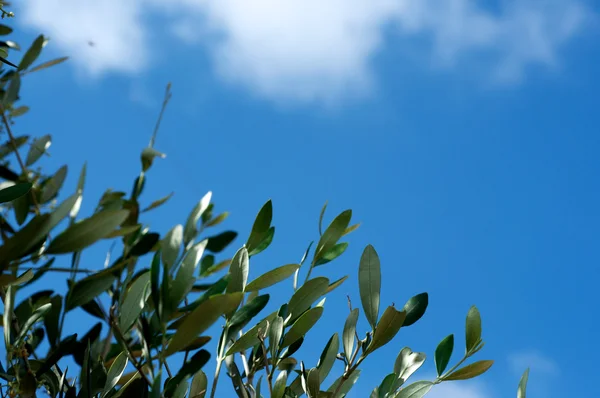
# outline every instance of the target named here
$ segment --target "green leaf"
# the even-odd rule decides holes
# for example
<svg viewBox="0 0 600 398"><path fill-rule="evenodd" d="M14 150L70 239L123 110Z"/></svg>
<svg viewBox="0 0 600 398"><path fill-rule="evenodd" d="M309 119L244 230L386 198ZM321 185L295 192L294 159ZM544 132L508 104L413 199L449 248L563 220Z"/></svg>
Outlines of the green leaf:
<svg viewBox="0 0 600 398"><path fill-rule="evenodd" d="M269 301L269 295L265 294L257 297L251 300L237 311L235 313L228 322L229 326L229 330L230 334L236 334L239 330L247 325L250 321L254 317L259 314Z"/></svg>
<svg viewBox="0 0 600 398"><path fill-rule="evenodd" d="M401 328L406 317L406 311L397 311L393 306L389 306L384 312L379 322L376 327L371 343L366 351L370 353L383 346L393 339Z"/></svg>
<svg viewBox="0 0 600 398"><path fill-rule="evenodd" d="M34 275L33 270L29 269L18 277L11 274L0 274L0 286L4 287L11 285L18 286L27 282L33 279Z"/></svg>
<svg viewBox="0 0 600 398"><path fill-rule="evenodd" d="M76 282L69 291L66 301L65 310L68 311L85 304L93 300L99 295L109 289L115 280L116 277L111 269L108 269L96 274L91 275Z"/></svg>
<svg viewBox="0 0 600 398"><path fill-rule="evenodd" d="M249 253L255 250L261 243L266 237L271 225L273 212L272 205L272 201L268 200L263 206L259 212L255 220L249 237L246 246Z"/></svg>
<svg viewBox="0 0 600 398"><path fill-rule="evenodd" d="M40 54L42 49L48 40L42 35L39 35L34 41L30 48L26 52L18 66L19 71L25 70L37 59Z"/></svg>
<svg viewBox="0 0 600 398"><path fill-rule="evenodd" d="M421 398L427 394L430 391L434 384L429 381L418 381L406 387L401 390L394 398Z"/></svg>
<svg viewBox="0 0 600 398"><path fill-rule="evenodd" d="M260 342L257 336L259 330L264 330L266 326L274 320L277 315L276 311L267 316L257 324L250 329L239 338L227 351L226 355L228 356L238 352L240 352L254 346Z"/></svg>
<svg viewBox="0 0 600 398"><path fill-rule="evenodd" d="M230 279L226 289L227 293L244 292L246 285L248 277L249 269L249 256L246 247L243 247L237 251L232 260L229 271L230 275Z"/></svg>
<svg viewBox="0 0 600 398"><path fill-rule="evenodd" d="M337 216L323 233L317 245L314 259L315 263L334 247L342 236L345 230L348 226L350 222L352 214L352 210L346 210Z"/></svg>
<svg viewBox="0 0 600 398"><path fill-rule="evenodd" d="M394 372L397 376L399 380L400 384L396 388L405 383L411 375L415 372L422 366L426 359L426 354L418 352L413 352L409 347L404 347L400 352L396 359L394 366Z"/></svg>
<svg viewBox="0 0 600 398"><path fill-rule="evenodd" d="M453 350L454 346L454 335L450 334L440 342L435 351L435 363L438 376L441 376L444 371L449 363Z"/></svg>
<svg viewBox="0 0 600 398"><path fill-rule="evenodd" d="M413 324L419 320L424 314L427 308L428 304L428 293L422 293L415 296L408 300L404 307L404 311L406 312L406 318L403 325L405 327L409 326Z"/></svg>
<svg viewBox="0 0 600 398"><path fill-rule="evenodd" d="M5 346L10 347L12 342L11 340L12 334L11 332L13 328L11 327L12 323L12 317L14 306L15 290L12 286L8 286L6 290L6 296L4 300L3 326L4 332Z"/></svg>
<svg viewBox="0 0 600 398"><path fill-rule="evenodd" d="M372 245L368 245L364 250L359 265L359 287L361 300L366 317L374 331L377 324L380 300L381 278L380 263L379 256Z"/></svg>
<svg viewBox="0 0 600 398"><path fill-rule="evenodd" d="M25 195L16 199L13 203L13 209L15 214L15 218L18 224L18 225L22 225L26 220L29 214L30 209L32 202L29 195Z"/></svg>
<svg viewBox="0 0 600 398"><path fill-rule="evenodd" d="M20 75L17 73L14 74L9 83L8 89L4 92L3 103L5 106L12 104L18 100L21 83Z"/></svg>
<svg viewBox="0 0 600 398"><path fill-rule="evenodd" d="M319 235L322 236L322 225L324 217L328 203L328 201L326 201L323 206L320 213L319 220L319 226L318 224L319 230Z"/></svg>
<svg viewBox="0 0 600 398"><path fill-rule="evenodd" d="M343 242L337 244L331 248L328 252L324 253L322 257L315 263L315 266L323 265L330 262L334 260L340 256L344 253L348 246L348 242Z"/></svg>
<svg viewBox="0 0 600 398"><path fill-rule="evenodd" d="M207 222L206 222L205 226L206 228L211 227L213 227L223 222L229 215L229 213L228 212L224 212L213 218Z"/></svg>
<svg viewBox="0 0 600 398"><path fill-rule="evenodd" d="M396 380L397 375L394 373L390 373L392 374L388 374L380 384L378 388L378 398L386 398L387 394L391 392L393 387Z"/></svg>
<svg viewBox="0 0 600 398"><path fill-rule="evenodd" d="M17 65L14 64L3 57L0 57L0 62L11 66L15 68L17 68Z"/></svg>
<svg viewBox="0 0 600 398"><path fill-rule="evenodd" d="M288 306L288 312L290 317L286 324L293 322L319 298L324 295L328 287L329 280L324 277L317 277L308 281L297 290L290 299Z"/></svg>
<svg viewBox="0 0 600 398"><path fill-rule="evenodd" d="M74 334L67 337L59 343L56 349L52 350L42 365L38 369L36 372L36 377L38 379L51 369L60 359L70 354L71 354L77 343L76 339L78 334Z"/></svg>
<svg viewBox="0 0 600 398"><path fill-rule="evenodd" d="M53 239L48 248L46 253L53 254L59 254L80 251L106 236L113 231L126 220L129 215L129 210L105 210L97 213L90 217L72 225Z"/></svg>
<svg viewBox="0 0 600 398"><path fill-rule="evenodd" d="M142 210L142 213L147 212L154 209L159 207L168 201L174 194L175 193L170 193L170 194L155 201L150 204L149 206Z"/></svg>
<svg viewBox="0 0 600 398"><path fill-rule="evenodd" d="M161 257L161 253L160 249L154 254L151 266L151 294L154 306L154 307L160 320L162 313L162 302L160 294L160 277L161 263L160 261Z"/></svg>
<svg viewBox="0 0 600 398"><path fill-rule="evenodd" d="M183 225L176 225L166 234L161 243L162 255L162 262L166 265L168 269L171 269L179 256L181 250L181 246L183 239Z"/></svg>
<svg viewBox="0 0 600 398"><path fill-rule="evenodd" d="M272 398L283 398L284 396L286 386L287 382L287 372L283 371L278 374L278 375L273 386L273 389Z"/></svg>
<svg viewBox="0 0 600 398"><path fill-rule="evenodd" d="M134 282L131 285L126 294L121 306L119 320L120 328L123 333L127 333L137 320L141 313L151 292L150 285L150 272L146 271L138 276Z"/></svg>
<svg viewBox="0 0 600 398"><path fill-rule="evenodd" d="M208 243L206 249L211 252L215 253L219 253L225 249L228 245L234 241L237 236L237 233L233 231L226 231L216 235L208 238Z"/></svg>
<svg viewBox="0 0 600 398"><path fill-rule="evenodd" d="M236 293L218 295L211 297L186 316L174 335L171 340L166 350L166 355L170 355L185 347L195 338L203 332L221 317L224 313L229 313L239 306L244 293L238 292Z"/></svg>
<svg viewBox="0 0 600 398"><path fill-rule="evenodd" d="M29 73L30 73L45 69L52 66L59 64L69 59L69 57L59 57L61 58L54 59L50 61L45 62L36 66L29 71Z"/></svg>
<svg viewBox="0 0 600 398"><path fill-rule="evenodd" d="M327 391L330 392L334 392L337 388L340 383L343 385L339 388L338 395L332 396L332 398L336 398L345 397L357 381L360 375L361 370L356 369L349 375L347 379L345 379L342 377L338 378Z"/></svg>
<svg viewBox="0 0 600 398"><path fill-rule="evenodd" d="M51 135L45 135L33 140L30 149L27 155L25 165L28 167L35 163L46 151L51 145Z"/></svg>
<svg viewBox="0 0 600 398"><path fill-rule="evenodd" d="M173 305L177 306L187 295L191 290L196 279L194 275L204 251L207 241L205 240L196 244L190 249L187 252L180 266L171 288L171 295L170 300Z"/></svg>
<svg viewBox="0 0 600 398"><path fill-rule="evenodd" d="M184 382L187 383L186 380L193 375L200 371L203 366L209 361L210 357L210 353L205 350L200 350L193 355L189 360L185 362L177 374L171 379L167 383L165 390L165 396L171 396L172 392L179 386Z"/></svg>
<svg viewBox="0 0 600 398"><path fill-rule="evenodd" d="M296 270L300 268L300 264L289 264L274 269L260 276L251 282L247 284L245 291L248 292L256 291L265 289L278 283L288 278L293 275Z"/></svg>
<svg viewBox="0 0 600 398"><path fill-rule="evenodd" d="M62 306L62 296L56 295L51 297L50 301L52 305L51 309L46 315L43 320L47 335L49 341L51 345L51 347L55 347L58 342L59 337L59 325Z"/></svg>
<svg viewBox="0 0 600 398"><path fill-rule="evenodd" d="M193 378L191 384L189 398L204 398L206 394L208 387L208 382L206 374L200 369Z"/></svg>
<svg viewBox="0 0 600 398"><path fill-rule="evenodd" d="M331 283L328 287L326 291L326 293L329 293L334 290L342 284L348 279L348 276L345 276Z"/></svg>
<svg viewBox="0 0 600 398"><path fill-rule="evenodd" d="M284 348L290 345L302 337L315 325L322 315L323 311L323 307L316 307L307 311L298 318L291 327L284 337L281 347Z"/></svg>
<svg viewBox="0 0 600 398"><path fill-rule="evenodd" d="M276 362L277 357L284 328L284 322L282 317L278 316L272 321L269 331L269 336L270 350L272 361Z"/></svg>
<svg viewBox="0 0 600 398"><path fill-rule="evenodd" d="M256 255L267 249L268 247L272 242L274 237L275 231L275 227L271 227L266 233L264 239L251 251L249 251L249 255L252 256Z"/></svg>
<svg viewBox="0 0 600 398"><path fill-rule="evenodd" d="M2 24L1 26L0 24L0 35L8 35L13 32L13 29L11 27Z"/></svg>
<svg viewBox="0 0 600 398"><path fill-rule="evenodd" d="M519 384L517 394L517 398L526 398L526 389L528 381L529 373L529 369L530 368L526 369L521 378Z"/></svg>
<svg viewBox="0 0 600 398"><path fill-rule="evenodd" d="M19 334L16 339L16 342L20 342L26 335L33 325L43 317L51 308L52 304L48 303L38 307L29 318L22 326L21 324L21 329Z"/></svg>
<svg viewBox="0 0 600 398"><path fill-rule="evenodd" d="M480 313L476 307L472 306L469 311L466 320L466 352L469 353L480 343L481 339L482 330Z"/></svg>
<svg viewBox="0 0 600 398"><path fill-rule="evenodd" d="M20 106L16 108L13 108L10 112L10 116L14 118L14 117L18 117L23 115L27 113L30 109L28 106Z"/></svg>
<svg viewBox="0 0 600 398"><path fill-rule="evenodd" d="M11 139L0 146L0 159L4 158L15 151L14 147L16 146L17 150L29 141L29 136L18 136L14 137L14 143ZM18 179L18 176L15 177Z"/></svg>
<svg viewBox="0 0 600 398"><path fill-rule="evenodd" d="M317 368L313 368L308 371L307 377L307 394L309 398L318 398L320 389L320 382L319 372Z"/></svg>
<svg viewBox="0 0 600 398"><path fill-rule="evenodd" d="M46 203L55 197L62 186L63 185L67 175L67 166L62 166L45 184L42 189L41 194L40 203Z"/></svg>
<svg viewBox="0 0 600 398"><path fill-rule="evenodd" d="M184 244L186 245L193 240L194 240L198 232L197 225L204 212L208 209L209 205L212 198L212 193L210 190L198 203L191 212L186 222L184 230Z"/></svg>
<svg viewBox="0 0 600 398"><path fill-rule="evenodd" d="M478 376L484 373L492 366L494 361L490 360L483 360L475 362L455 371L447 376L443 377L445 381L458 380L465 380L473 378Z"/></svg>
<svg viewBox="0 0 600 398"><path fill-rule="evenodd" d="M339 337L337 333L335 333L329 340L322 352L319 360L317 366L320 372L320 379L325 380L329 374L332 368L335 363L337 354L339 349Z"/></svg>
<svg viewBox="0 0 600 398"><path fill-rule="evenodd" d="M126 352L121 352L116 358L111 365L108 371L107 376L106 382L102 392L101 397L105 397L117 384L121 377L128 363L128 358Z"/></svg>
<svg viewBox="0 0 600 398"><path fill-rule="evenodd" d="M343 341L344 353L349 364L353 355L355 337L357 321L358 321L359 312L358 308L354 308L350 313L345 322L342 339Z"/></svg>

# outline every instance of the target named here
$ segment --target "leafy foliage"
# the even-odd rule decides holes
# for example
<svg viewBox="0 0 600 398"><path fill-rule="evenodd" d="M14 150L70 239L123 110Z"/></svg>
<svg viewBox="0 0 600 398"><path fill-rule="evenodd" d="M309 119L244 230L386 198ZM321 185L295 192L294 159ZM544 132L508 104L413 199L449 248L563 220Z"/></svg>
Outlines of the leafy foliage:
<svg viewBox="0 0 600 398"><path fill-rule="evenodd" d="M312 242L299 263L284 263L248 282L252 260L271 245L275 234L273 204L270 200L260 209L245 241L232 258L216 261L216 257L237 240L238 233L229 230L203 235L227 219L228 213L215 214L210 191L191 209L188 218L165 232L152 231L140 217L166 203L173 193L146 203L142 193L155 159L165 156L154 148L159 122L150 142L140 155L141 164L131 192L105 190L92 215L79 216L86 176L86 166L81 171L77 188L63 199L67 166L47 176L37 164L44 158L53 141L50 135L34 138L13 135L14 118L24 115L30 108L20 104L21 77L65 62L65 57L37 64L48 39L40 34L17 63L8 60L20 47L12 41L0 41L0 61L5 65L0 74L0 108L2 129L8 140L0 147L0 237L0 295L4 303L3 326L7 357L0 367L1 388L10 396L34 397L41 389L53 397L216 397L217 379L225 373L237 397L308 398L336 398L346 396L360 378L360 367L374 351L386 346L405 328L418 322L429 306L427 292L410 298L400 310L389 304L380 316L381 266L375 247L367 245L358 263L358 278L362 312L369 327L360 339L361 310L351 308L344 326L332 334L313 369L295 356L305 341L314 339L317 325L326 311L325 298L346 280L348 275L333 281L323 276L311 277L312 271L333 261L345 253L348 243L341 241L359 226L351 223L352 210L344 210L323 229L327 206L323 206L318 223L319 236L308 265ZM494 363L486 359L464 364L483 348L481 315L475 306L466 315L465 355L447 371L454 349L454 334L444 338L435 350L436 380L406 383L422 365L427 357L406 347L401 350L392 369L372 391L371 398L419 398L442 382L470 379L486 372ZM108 256L105 269L89 270L80 268L81 253L102 239L114 242L121 252L114 261ZM17 304L16 297L23 287L43 282L50 272L66 272L68 290L64 296L49 290L37 291ZM64 324L76 318L79 309L100 321L80 335L63 336ZM266 315L262 312L273 299L262 291L285 282L290 287L289 298L277 304L275 311ZM527 370L518 385L518 397L526 398ZM216 353L203 348L217 329ZM213 361L217 369L210 381L203 368ZM54 267L55 259L70 259L70 268ZM0 35L10 35L13 28L0 24ZM69 360L79 365L77 371L61 365ZM171 96L168 85L161 115ZM335 375L335 363L342 363L342 373ZM11 16L3 10L6 5L0 1L2 16ZM44 356L40 351L44 344L49 348ZM44 261L42 267L29 266Z"/></svg>

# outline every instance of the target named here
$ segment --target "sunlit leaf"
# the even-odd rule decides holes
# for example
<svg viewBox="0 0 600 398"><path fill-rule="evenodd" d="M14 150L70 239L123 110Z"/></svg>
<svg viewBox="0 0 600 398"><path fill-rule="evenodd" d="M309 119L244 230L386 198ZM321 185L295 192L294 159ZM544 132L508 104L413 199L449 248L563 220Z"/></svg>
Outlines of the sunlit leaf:
<svg viewBox="0 0 600 398"><path fill-rule="evenodd" d="M36 162L46 151L51 145L51 135L45 135L36 139L32 143L30 149L27 155L25 165L30 166Z"/></svg>
<svg viewBox="0 0 600 398"><path fill-rule="evenodd" d="M40 202L45 203L49 201L55 197L59 191L63 184L66 178L67 174L67 166L62 166L45 184L42 189L41 193Z"/></svg>
<svg viewBox="0 0 600 398"><path fill-rule="evenodd" d="M289 264L274 269L260 276L254 280L249 283L246 287L245 291L249 292L261 290L274 285L288 278L294 274L294 272L301 266L298 264Z"/></svg>
<svg viewBox="0 0 600 398"><path fill-rule="evenodd" d="M286 323L293 322L319 298L324 294L328 287L329 280L324 277L317 277L308 281L297 290L290 299L288 306L289 321Z"/></svg>
<svg viewBox="0 0 600 398"><path fill-rule="evenodd" d="M418 381L402 389L394 398L421 398L427 394L430 391L434 384L429 381Z"/></svg>
<svg viewBox="0 0 600 398"><path fill-rule="evenodd" d="M397 311L393 306L389 306L384 312L376 327L371 343L367 350L370 353L383 346L394 338L402 326L406 316L406 311Z"/></svg>
<svg viewBox="0 0 600 398"><path fill-rule="evenodd" d="M418 321L424 314L427 308L428 304L428 293L421 293L408 300L403 309L406 313L406 318L402 327L406 327L411 325Z"/></svg>
<svg viewBox="0 0 600 398"><path fill-rule="evenodd" d="M379 257L373 246L369 245L364 249L361 257L359 267L359 287L361 300L366 317L374 331L377 324L379 311L381 280L381 274Z"/></svg>
<svg viewBox="0 0 600 398"><path fill-rule="evenodd" d="M478 376L484 373L493 365L493 361L489 360L483 360L475 362L455 371L444 378L444 380L450 381L453 380L464 380L473 378Z"/></svg>
<svg viewBox="0 0 600 398"><path fill-rule="evenodd" d="M528 381L529 373L529 369L526 369L521 378L518 386L517 397L518 398L526 398L526 389Z"/></svg>
<svg viewBox="0 0 600 398"><path fill-rule="evenodd" d="M476 307L472 306L469 311L466 320L466 349L467 353L474 349L478 345L481 340L482 329L480 313Z"/></svg>
<svg viewBox="0 0 600 398"><path fill-rule="evenodd" d="M101 397L105 397L117 384L127 366L128 362L128 358L126 352L121 352L116 358L111 365L108 371L107 376L106 382L102 392Z"/></svg>
<svg viewBox="0 0 600 398"><path fill-rule="evenodd" d="M272 208L272 201L268 200L263 206L259 212L255 220L249 237L246 245L248 252L254 251L265 238L271 226L273 209Z"/></svg>
<svg viewBox="0 0 600 398"><path fill-rule="evenodd" d="M357 307L351 311L346 320L345 323L342 336L344 352L346 356L348 363L350 363L353 354L355 338L357 321L358 321L359 311Z"/></svg>
<svg viewBox="0 0 600 398"><path fill-rule="evenodd" d="M150 283L150 272L147 271L138 276L127 291L120 310L119 325L122 332L126 333L132 327L139 317L151 292Z"/></svg>

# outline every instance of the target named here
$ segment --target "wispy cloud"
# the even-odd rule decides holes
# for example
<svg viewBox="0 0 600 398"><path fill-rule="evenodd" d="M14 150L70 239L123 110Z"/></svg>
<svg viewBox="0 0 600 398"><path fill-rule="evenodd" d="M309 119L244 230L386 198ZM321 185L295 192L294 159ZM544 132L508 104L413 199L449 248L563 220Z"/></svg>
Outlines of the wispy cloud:
<svg viewBox="0 0 600 398"><path fill-rule="evenodd" d="M490 392L480 384L472 381L466 381L464 382L446 382L436 386L427 394L427 398L493 398Z"/></svg>
<svg viewBox="0 0 600 398"><path fill-rule="evenodd" d="M125 2L114 0L28 0L22 4L21 21L50 35L85 70L93 74L111 71L131 73L152 65L151 55L156 47L155 26L171 26L171 34L211 53L217 75L226 81L245 87L266 98L301 102L333 101L368 92L376 80L372 72L372 58L387 44L395 43L384 31L393 31L400 39L427 37L434 65L452 67L471 62L475 57L489 68L489 73L497 82L512 83L522 80L530 66L557 67L560 59L560 50L582 30L590 11L581 0L523 0L515 2L500 2L502 8L494 10L487 8L488 2L469 0L130 0ZM88 38L97 41L95 48L87 46ZM161 45L161 55L169 46Z"/></svg>
<svg viewBox="0 0 600 398"><path fill-rule="evenodd" d="M551 376L559 376L560 370L557 362L550 358L536 351L528 351L524 352L514 353L508 356L508 362L511 369L514 373L520 375L526 368L530 368L531 373L540 375Z"/></svg>

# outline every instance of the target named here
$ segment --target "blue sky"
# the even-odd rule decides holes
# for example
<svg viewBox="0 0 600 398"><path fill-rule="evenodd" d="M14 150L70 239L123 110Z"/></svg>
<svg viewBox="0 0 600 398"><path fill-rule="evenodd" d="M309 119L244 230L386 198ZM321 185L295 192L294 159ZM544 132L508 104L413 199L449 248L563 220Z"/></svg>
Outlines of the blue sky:
<svg viewBox="0 0 600 398"><path fill-rule="evenodd" d="M397 353L405 346L428 353L429 361L414 379L431 375L433 350L442 337L455 332L461 352L466 311L475 303L482 313L486 347L478 358L497 360L491 371L479 380L434 389L430 397L495 398L514 396L521 371L531 365L530 388L532 397L592 396L598 322L593 315L598 274L597 236L600 217L598 105L600 54L597 5L589 1L565 0L508 2L455 0L336 0L318 1L230 0L117 1L27 0L15 9L23 43L41 32L52 37L43 57L71 55L69 63L26 78L21 89L32 111L17 123L18 134L53 134L52 157L43 161L50 170L69 163L68 188L74 189L81 165L88 161L88 178L82 214L89 214L107 186L128 191L139 168L139 152L148 142L167 81L173 82L173 94L155 147L169 155L152 168L144 197L148 203L174 190L175 196L148 220L152 228L163 233L186 218L193 205L210 189L218 209L232 212L224 227L240 231L237 247L242 244L262 203L273 198L277 233L272 247L251 263L251 278L278 265L299 261L307 243L316 238L318 214L325 200L330 201L329 218L349 207L363 226L351 236L348 252L319 272L333 279L349 274L352 278L328 298L319 333L311 333L304 355L311 367L333 330L341 332L346 315L346 293L358 304L357 269L361 251L370 242L381 255L383 276L382 304L401 304L422 290L430 293L430 310L418 324L401 332L388 349L371 357L353 396L364 398L392 367ZM90 268L101 268L104 245L85 256ZM282 302L288 295L281 287L272 292Z"/></svg>

